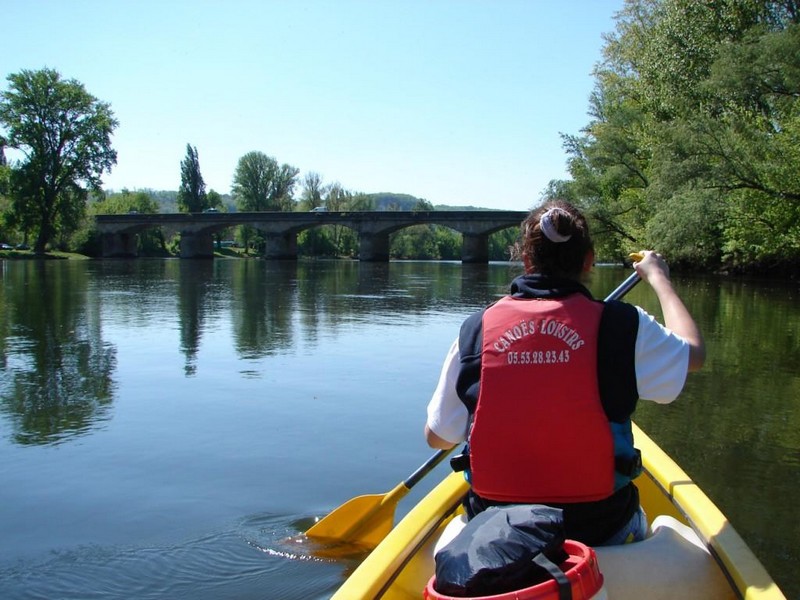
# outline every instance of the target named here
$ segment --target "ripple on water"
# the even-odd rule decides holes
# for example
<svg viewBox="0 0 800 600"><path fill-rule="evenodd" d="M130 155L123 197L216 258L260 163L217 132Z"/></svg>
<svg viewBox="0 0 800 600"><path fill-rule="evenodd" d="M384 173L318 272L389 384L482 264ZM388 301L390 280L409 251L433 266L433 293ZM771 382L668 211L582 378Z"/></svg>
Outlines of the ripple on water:
<svg viewBox="0 0 800 600"><path fill-rule="evenodd" d="M190 598L195 599L232 599L255 598L274 599L327 598L342 580L343 573L352 569L352 564L317 555L294 524L298 522L296 517L269 515L250 516L226 529L167 544L127 547L88 546L53 552L43 559L18 561L8 565L0 564L0 598L19 599L106 600L135 598L145 600Z"/></svg>

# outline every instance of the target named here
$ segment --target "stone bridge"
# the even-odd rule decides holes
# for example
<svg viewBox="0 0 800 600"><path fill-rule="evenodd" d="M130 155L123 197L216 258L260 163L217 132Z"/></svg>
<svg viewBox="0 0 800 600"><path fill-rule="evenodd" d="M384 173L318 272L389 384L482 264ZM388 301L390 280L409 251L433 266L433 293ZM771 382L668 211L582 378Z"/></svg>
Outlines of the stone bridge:
<svg viewBox="0 0 800 600"><path fill-rule="evenodd" d="M448 227L462 234L462 261L468 263L488 262L488 239L490 234L511 227L518 227L527 215L526 211L481 211L381 211L359 212L243 212L229 213L215 212L193 213L101 215L96 216L97 227L102 236L103 257L137 257L137 233L149 228L164 227L180 232L180 258L213 258L213 235L226 228L246 224L259 230L267 239L263 258L276 259L297 259L297 235L304 230L324 225L341 225L356 230L359 240L359 261L389 261L390 234L405 227L423 224L435 224Z"/></svg>

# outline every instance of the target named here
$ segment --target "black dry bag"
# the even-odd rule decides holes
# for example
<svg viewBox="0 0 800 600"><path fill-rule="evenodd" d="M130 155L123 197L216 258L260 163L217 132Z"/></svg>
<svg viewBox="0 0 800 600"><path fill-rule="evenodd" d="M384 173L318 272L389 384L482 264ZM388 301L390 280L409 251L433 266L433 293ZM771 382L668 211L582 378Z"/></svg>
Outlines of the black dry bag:
<svg viewBox="0 0 800 600"><path fill-rule="evenodd" d="M571 598L571 586L558 565L569 558L563 547L565 539L562 510L540 505L493 506L472 518L455 538L435 554L435 590L440 594L459 597L470 597L502 594L532 586L551 578L557 579L561 598Z"/></svg>

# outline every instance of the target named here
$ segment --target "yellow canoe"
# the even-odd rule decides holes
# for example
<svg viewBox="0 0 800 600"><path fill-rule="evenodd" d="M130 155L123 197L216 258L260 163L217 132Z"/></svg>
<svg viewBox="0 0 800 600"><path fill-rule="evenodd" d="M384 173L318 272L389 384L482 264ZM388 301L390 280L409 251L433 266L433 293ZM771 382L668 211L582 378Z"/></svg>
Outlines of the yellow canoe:
<svg viewBox="0 0 800 600"><path fill-rule="evenodd" d="M642 452L644 472L636 481L644 508L650 519L654 533L644 542L608 548L596 548L599 566L605 580L605 591L612 600L632 598L695 598L710 599L743 598L747 600L776 600L786 598L763 566L722 513L676 463L634 424L635 443ZM453 473L447 476L406 515L348 578L334 595L332 600L419 600L434 571L434 547L444 532L446 537L462 521L460 502L467 489L462 474Z"/></svg>

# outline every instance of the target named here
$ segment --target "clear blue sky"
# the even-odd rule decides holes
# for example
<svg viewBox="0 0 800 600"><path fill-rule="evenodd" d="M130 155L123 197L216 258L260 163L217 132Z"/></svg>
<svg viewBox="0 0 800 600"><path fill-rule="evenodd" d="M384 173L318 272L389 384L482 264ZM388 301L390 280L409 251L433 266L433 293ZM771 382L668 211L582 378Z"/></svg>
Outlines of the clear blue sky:
<svg viewBox="0 0 800 600"><path fill-rule="evenodd" d="M187 142L196 147L207 188L228 194L238 158L255 149L300 169L300 178L311 170L351 191L408 193L441 204L524 210L536 204L549 180L567 178L560 133L576 134L589 122L588 99L593 87L592 69L601 58L602 34L614 31L614 14L622 8L623 0L312 0L258 1L0 0L2 47L0 54L0 85L7 90L6 76L24 69L55 68L66 78L79 80L94 97L110 103L119 123L113 139L119 162L103 179L106 189L177 189Z"/></svg>

